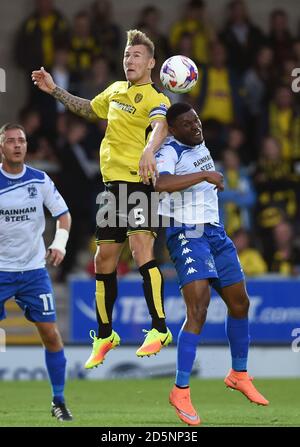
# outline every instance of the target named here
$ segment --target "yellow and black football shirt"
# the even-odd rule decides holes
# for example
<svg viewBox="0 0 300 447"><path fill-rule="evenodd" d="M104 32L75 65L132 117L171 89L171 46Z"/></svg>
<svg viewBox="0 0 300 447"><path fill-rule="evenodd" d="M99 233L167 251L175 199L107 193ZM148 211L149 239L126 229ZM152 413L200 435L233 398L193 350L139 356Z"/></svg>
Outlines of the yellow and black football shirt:
<svg viewBox="0 0 300 447"><path fill-rule="evenodd" d="M170 100L151 83L139 85L131 85L126 81L119 81L114 83L101 93L94 98L91 102L91 107L98 117L103 119L107 119L107 127L104 139L102 141L100 149L100 167L104 182L115 181L140 182L138 170L139 161L150 133L152 129L151 122L159 119L165 119L166 113L170 105Z"/></svg>

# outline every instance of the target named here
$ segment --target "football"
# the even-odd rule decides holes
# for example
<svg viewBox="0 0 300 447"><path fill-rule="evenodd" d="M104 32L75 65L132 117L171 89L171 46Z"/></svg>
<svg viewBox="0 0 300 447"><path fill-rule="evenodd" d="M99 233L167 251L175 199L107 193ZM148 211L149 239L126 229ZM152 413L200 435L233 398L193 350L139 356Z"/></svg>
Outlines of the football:
<svg viewBox="0 0 300 447"><path fill-rule="evenodd" d="M180 55L176 55L171 57L164 61L161 68L160 73L160 78L163 86L167 89L172 92L177 93L186 93L190 91L195 85L198 79L198 70L196 64L189 58L185 56Z"/></svg>

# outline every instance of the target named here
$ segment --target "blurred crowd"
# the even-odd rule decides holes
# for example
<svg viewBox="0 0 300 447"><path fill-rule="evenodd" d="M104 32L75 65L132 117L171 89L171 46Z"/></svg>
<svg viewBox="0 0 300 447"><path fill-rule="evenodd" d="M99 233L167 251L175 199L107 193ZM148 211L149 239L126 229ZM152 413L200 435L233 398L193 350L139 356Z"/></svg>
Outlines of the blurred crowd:
<svg viewBox="0 0 300 447"><path fill-rule="evenodd" d="M300 275L300 95L292 91L293 69L300 66L300 32L291 32L288 14L283 8L270 10L268 22L263 29L256 25L249 14L246 1L234 0L228 3L222 26L217 30L208 16L206 3L200 0L188 0L169 30L164 28L164 17L159 9L151 5L136 10L136 16L132 16L132 27L146 32L156 45L156 67L153 73L153 81L163 90L159 78L160 66L167 57L177 54L185 55L193 59L199 67L199 82L189 95L175 95L165 91L173 102L185 100L192 103L200 115L203 124L205 140L216 162L217 169L223 172L226 190L220 194L220 214L228 233L237 246L241 262L247 275L257 276L270 272L285 275ZM90 4L83 2L83 9L77 12L71 24L51 0L36 0L36 8L16 31L15 60L28 82L26 103L19 113L19 120L25 128L29 141L28 163L47 172L54 180L69 206L73 222L66 258L57 280L64 281L77 265L79 252L88 250L92 261L97 195L103 188L99 168L99 147L105 131L106 122L90 123L68 113L54 98L39 91L31 81L31 71L43 66L51 73L56 83L75 95L91 99L115 80L125 79L122 69L122 53L126 35L121 23L115 22L111 1L97 0ZM119 266L119 274L126 274L134 268L126 247ZM157 244L157 257L168 273L168 258L163 244ZM91 261L86 268L92 274L93 269Z"/></svg>

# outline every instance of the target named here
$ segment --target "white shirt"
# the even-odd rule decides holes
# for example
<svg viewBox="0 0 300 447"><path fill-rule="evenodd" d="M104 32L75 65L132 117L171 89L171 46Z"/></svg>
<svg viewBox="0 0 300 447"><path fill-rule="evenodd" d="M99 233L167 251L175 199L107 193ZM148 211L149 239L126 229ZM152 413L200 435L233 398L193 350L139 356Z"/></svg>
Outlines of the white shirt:
<svg viewBox="0 0 300 447"><path fill-rule="evenodd" d="M165 193L159 202L159 214L172 217L179 222L188 224L215 223L219 222L218 202L217 191L214 184L203 181L182 191L171 193ZM215 168L211 155L204 142L196 146L187 146L177 140L173 137L169 137L156 155L157 168L160 174L166 173L180 175L195 173L205 170L214 172Z"/></svg>
<svg viewBox="0 0 300 447"><path fill-rule="evenodd" d="M47 174L43 171L37 170L25 165L22 173L14 175L8 173L2 169L2 165L0 163L0 271L24 271L36 269L45 267L45 247L42 235L45 229L45 225L44 204L48 209L53 217L58 217L68 211L66 203Z"/></svg>

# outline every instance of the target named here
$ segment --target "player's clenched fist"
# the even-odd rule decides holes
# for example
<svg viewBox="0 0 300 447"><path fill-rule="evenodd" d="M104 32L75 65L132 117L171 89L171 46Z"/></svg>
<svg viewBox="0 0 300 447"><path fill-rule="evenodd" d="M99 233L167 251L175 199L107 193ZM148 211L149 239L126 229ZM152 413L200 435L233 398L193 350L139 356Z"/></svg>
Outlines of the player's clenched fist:
<svg viewBox="0 0 300 447"><path fill-rule="evenodd" d="M224 181L223 174L219 172L215 171L207 171L205 172L206 176L206 181L212 184L215 184L217 189L220 191L223 191L224 189Z"/></svg>
<svg viewBox="0 0 300 447"><path fill-rule="evenodd" d="M36 70L32 72L32 79L35 85L45 92L51 94L54 90L56 86L51 75L42 66L40 70Z"/></svg>

